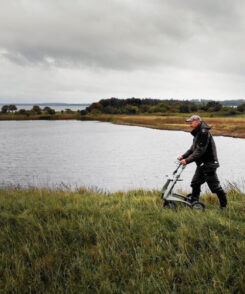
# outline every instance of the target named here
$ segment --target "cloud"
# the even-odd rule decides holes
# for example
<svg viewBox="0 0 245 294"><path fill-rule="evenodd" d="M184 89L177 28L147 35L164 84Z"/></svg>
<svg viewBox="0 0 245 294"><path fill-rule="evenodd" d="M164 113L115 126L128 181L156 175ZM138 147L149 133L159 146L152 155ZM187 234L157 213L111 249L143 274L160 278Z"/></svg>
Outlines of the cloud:
<svg viewBox="0 0 245 294"><path fill-rule="evenodd" d="M159 88L158 95L166 93L179 93L181 89L177 89L181 82L175 78L180 77L191 86L191 81L185 81L184 76L193 77L199 76L202 81L200 85L200 98L207 84L212 84L213 77L219 75L225 80L229 75L229 83L231 90L244 75L244 52L245 46L244 33L244 2L240 0L234 1L222 0L173 0L169 1L155 0L92 0L88 1L78 0L67 1L63 0L51 1L12 0L1 3L0 17L1 21L0 32L0 58L3 62L0 77L4 76L3 69L7 74L10 80L5 81L6 85L14 80L25 86L21 91L26 94L35 84L37 89L50 97L58 90L54 87L63 87L59 77L71 75L75 81L84 81L79 83L70 81L67 86L73 95L89 96L110 93L111 84L116 81L126 77L130 76L135 86L130 86L131 93L141 93L138 88L144 76L148 77L144 83L155 93L153 86ZM10 93L7 86L1 85L2 93ZM125 93L120 86L113 90L119 94ZM92 85L98 85L100 80L105 82L99 89ZM159 84L157 86L153 80L157 73ZM217 90L212 92L220 96L226 94ZM39 86L31 78L36 77L40 82ZM53 77L53 81L46 79L47 74ZM192 91L185 91L182 95L189 95ZM47 92L42 89L45 82ZM166 83L159 82L163 77ZM60 97L68 92L64 90ZM176 88L170 86L173 82Z"/></svg>
<svg viewBox="0 0 245 294"><path fill-rule="evenodd" d="M223 44L234 50L231 44L226 43L231 37L228 30L235 24L239 25L236 6L227 1L138 1L93 0L87 1L76 1L9 1L13 5L5 4L1 9L0 16L3 24L0 28L1 46L8 50L6 57L14 61L25 63L45 62L47 57L54 59L58 65L80 65L110 68L125 69L163 65L181 65L185 57L190 58L186 49L197 58L203 57L207 58L210 53L217 55L210 45L210 40L216 50ZM226 28L226 33L222 32Z"/></svg>

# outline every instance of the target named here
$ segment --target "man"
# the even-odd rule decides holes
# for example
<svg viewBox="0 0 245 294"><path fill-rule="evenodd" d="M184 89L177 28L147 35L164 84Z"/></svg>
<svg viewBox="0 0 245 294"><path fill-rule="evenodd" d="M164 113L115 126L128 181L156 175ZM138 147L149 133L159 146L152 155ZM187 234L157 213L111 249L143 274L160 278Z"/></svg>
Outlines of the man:
<svg viewBox="0 0 245 294"><path fill-rule="evenodd" d="M201 189L201 185L206 181L212 193L216 193L219 199L220 205L220 209L224 209L227 205L227 201L226 194L222 188L216 173L216 170L219 166L216 149L215 143L212 136L209 131L211 128L202 120L200 116L194 115L185 121L189 122L192 129L191 133L194 137L193 139L193 143L189 150L177 159L180 159L181 164L185 165L195 161L197 165L195 173L191 182L192 192L192 196L191 201L193 202L199 200Z"/></svg>

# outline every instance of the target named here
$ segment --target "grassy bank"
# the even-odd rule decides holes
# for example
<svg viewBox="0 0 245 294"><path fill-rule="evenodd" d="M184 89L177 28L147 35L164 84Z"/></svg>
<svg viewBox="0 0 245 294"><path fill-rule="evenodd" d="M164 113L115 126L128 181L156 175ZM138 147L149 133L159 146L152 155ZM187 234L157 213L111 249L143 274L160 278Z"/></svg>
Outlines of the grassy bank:
<svg viewBox="0 0 245 294"><path fill-rule="evenodd" d="M76 112L72 113L64 113L58 112L54 114L44 114L46 113L38 114L33 113L29 114L10 113L2 114L1 112L0 117L0 121L9 120L69 120L80 119L81 117L80 113Z"/></svg>
<svg viewBox="0 0 245 294"><path fill-rule="evenodd" d="M157 129L170 130L175 130L190 131L189 125L185 122L186 118L192 115L185 115L181 114L173 116L167 116L145 115L107 115L103 114L101 115L91 115L85 116L81 119L88 120L97 120L106 122L110 122L118 124L131 125L153 128ZM245 117L241 116L233 117L210 117L203 114L202 117L208 124L212 126L212 134L220 136L230 136L234 137L245 138Z"/></svg>
<svg viewBox="0 0 245 294"><path fill-rule="evenodd" d="M245 259L245 214L245 198L240 192L231 191L228 196L229 208L225 211L219 211L216 198L206 194L204 201L208 209L204 212L192 211L191 209L182 207L175 211L162 208L162 203L158 191L132 191L125 193L104 194L82 189L74 192L54 190L34 190L5 189L0 191L0 244L1 248L0 273L0 293L228 293L245 293L245 277L244 273Z"/></svg>
<svg viewBox="0 0 245 294"><path fill-rule="evenodd" d="M27 116L18 114L11 114L9 113L0 115L0 121L3 120L96 120L104 122L111 122L117 124L140 126L144 127L167 130L176 130L189 131L190 129L188 125L185 121L186 118L191 116L193 114L179 114L179 113L164 115L166 116L158 115L126 115L94 114L82 115L77 112L72 113L57 113L53 115L43 114L32 114ZM229 136L241 138L245 138L245 116L243 115L228 117L219 117L214 114L206 113L202 113L202 117L208 124L212 126L212 134L222 136ZM215 116L210 118L210 115Z"/></svg>

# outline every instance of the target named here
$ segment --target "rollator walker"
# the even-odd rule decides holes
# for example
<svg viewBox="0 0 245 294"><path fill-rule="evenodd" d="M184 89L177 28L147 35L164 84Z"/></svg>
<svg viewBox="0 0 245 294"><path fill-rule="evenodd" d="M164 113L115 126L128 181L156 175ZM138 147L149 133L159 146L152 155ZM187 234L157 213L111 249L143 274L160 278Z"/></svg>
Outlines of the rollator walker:
<svg viewBox="0 0 245 294"><path fill-rule="evenodd" d="M193 209L200 210L204 210L205 208L205 204L199 201L192 202L191 199L192 194L185 195L178 193L174 192L173 190L175 186L178 181L182 181L182 179L180 179L180 176L186 167L186 165L182 165L181 163L178 163L178 165L171 176L167 176L167 180L163 187L161 192L161 196L164 202L162 207L175 209L177 207L176 202L181 203Z"/></svg>

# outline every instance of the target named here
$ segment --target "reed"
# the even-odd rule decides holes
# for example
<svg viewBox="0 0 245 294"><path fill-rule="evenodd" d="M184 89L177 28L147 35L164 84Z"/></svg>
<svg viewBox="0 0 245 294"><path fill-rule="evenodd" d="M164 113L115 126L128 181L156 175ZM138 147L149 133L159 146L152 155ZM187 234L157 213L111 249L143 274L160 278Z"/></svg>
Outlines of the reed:
<svg viewBox="0 0 245 294"><path fill-rule="evenodd" d="M163 209L159 191L151 191L139 190L126 192L102 193L83 188L73 191L38 189L29 189L25 190L12 188L0 190L0 293L228 293L245 293L245 277L244 273L245 259L245 198L241 192L232 189L228 194L229 205L227 211L219 211L217 199L211 195L204 195L202 200L208 206L205 212L194 211L188 208L180 207L175 211Z"/></svg>
<svg viewBox="0 0 245 294"><path fill-rule="evenodd" d="M98 114L96 115L90 115L82 117L83 120L95 120L115 123L117 124L132 125L153 128L157 129L172 130L190 131L189 125L185 121L187 116L182 114L175 114L175 116L168 116L146 115L114 115ZM206 114L201 115L205 121L212 127L212 133L213 135L234 137L245 138L245 118L241 116L239 117L228 117L210 117ZM191 115L189 113L188 117Z"/></svg>

